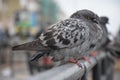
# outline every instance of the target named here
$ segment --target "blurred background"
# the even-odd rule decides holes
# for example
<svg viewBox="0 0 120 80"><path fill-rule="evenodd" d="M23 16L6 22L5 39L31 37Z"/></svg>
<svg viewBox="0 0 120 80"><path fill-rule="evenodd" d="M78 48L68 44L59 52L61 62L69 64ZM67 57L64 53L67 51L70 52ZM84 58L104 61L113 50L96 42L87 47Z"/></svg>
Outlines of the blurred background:
<svg viewBox="0 0 120 80"><path fill-rule="evenodd" d="M29 59L31 55L37 53L34 51L22 51L12 52L10 48L11 44L13 46L19 44L27 42L33 40L39 36L40 34L46 30L46 28L55 23L58 21L63 20L67 18L69 18L70 15L78 10L83 9L88 9L93 11L99 15L100 16L107 16L109 19L109 23L107 26L108 30L111 35L110 36L111 39L113 39L117 36L118 37L119 36L120 38L120 34L118 34L120 27L120 0L0 0L0 80L25 80L30 77L34 75L49 69L53 66L52 65L46 66L48 63L46 64L42 58L39 63L31 63L30 64ZM120 60L116 60L115 69L115 77L116 79L114 80L118 80L116 77L119 77L120 75Z"/></svg>

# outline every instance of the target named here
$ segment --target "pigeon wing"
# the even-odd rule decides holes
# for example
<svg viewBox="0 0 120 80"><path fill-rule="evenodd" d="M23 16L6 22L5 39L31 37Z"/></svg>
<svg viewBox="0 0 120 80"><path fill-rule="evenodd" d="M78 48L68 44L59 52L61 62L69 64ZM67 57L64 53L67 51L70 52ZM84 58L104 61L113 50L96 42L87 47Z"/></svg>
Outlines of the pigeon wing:
<svg viewBox="0 0 120 80"><path fill-rule="evenodd" d="M88 26L86 26L82 20L81 20L70 18L71 19L67 19L63 21L59 22L56 24L51 26L47 31L48 32L43 33L39 38L43 41L42 42L43 45L53 49L57 49L68 48L74 47L82 44L85 40L86 39L87 39L89 34L89 30Z"/></svg>
<svg viewBox="0 0 120 80"><path fill-rule="evenodd" d="M44 50L42 51L47 50L53 49L53 50L65 48L69 48L77 46L82 44L88 37L86 37L90 34L87 32L89 32L87 27L84 23L83 21L76 19L69 18L71 19L67 19L63 21L61 21L55 24L50 27L49 28L46 32L44 32L40 35L39 39L35 40L31 42L30 42L20 45L13 47L13 50Z"/></svg>

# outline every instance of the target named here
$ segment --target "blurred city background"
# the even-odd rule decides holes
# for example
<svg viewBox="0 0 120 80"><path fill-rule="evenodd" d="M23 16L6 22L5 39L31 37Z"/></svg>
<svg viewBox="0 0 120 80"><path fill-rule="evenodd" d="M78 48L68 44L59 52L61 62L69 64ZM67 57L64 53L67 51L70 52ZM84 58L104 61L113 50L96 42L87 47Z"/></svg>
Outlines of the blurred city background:
<svg viewBox="0 0 120 80"><path fill-rule="evenodd" d="M48 66L43 66L44 62L42 59L41 62L32 64L32 63L29 62L29 59L32 54L37 53L34 51L19 51L13 52L10 47L11 46L12 46L23 43L33 40L38 37L41 33L42 32L46 30L46 28L55 23L61 20L63 20L69 17L70 15L78 10L83 9L88 9L93 11L99 15L100 16L107 16L109 19L109 23L107 26L108 30L110 34L110 38L113 39L116 37L120 28L120 16L119 18L120 10L120 0L0 0L0 80L25 80L30 77L34 75L49 69L53 66L52 65ZM115 69L115 78L120 76L120 60L116 59ZM120 33L119 36L120 38Z"/></svg>

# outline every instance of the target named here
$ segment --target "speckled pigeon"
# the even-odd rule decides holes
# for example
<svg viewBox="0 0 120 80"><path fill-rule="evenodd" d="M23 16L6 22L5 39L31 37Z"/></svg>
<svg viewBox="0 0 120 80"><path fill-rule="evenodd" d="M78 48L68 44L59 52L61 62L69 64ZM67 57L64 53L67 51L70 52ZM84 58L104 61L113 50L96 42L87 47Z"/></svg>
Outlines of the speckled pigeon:
<svg viewBox="0 0 120 80"><path fill-rule="evenodd" d="M69 59L73 59L77 60L81 57L80 56L88 55L88 53L89 51L97 49L97 45L99 42L97 41L101 40L103 33L102 29L99 25L99 18L96 14L89 10L83 9L85 10L80 10L71 15L71 17L70 18L59 22L55 24L50 27L49 27L47 31L42 33L38 39L31 42L30 42L20 45L13 47L13 50L38 50L42 52L38 54L31 59L34 60L38 58L38 55L40 59L40 57L45 55L49 55L53 57L53 61L63 61L65 62L71 60Z"/></svg>

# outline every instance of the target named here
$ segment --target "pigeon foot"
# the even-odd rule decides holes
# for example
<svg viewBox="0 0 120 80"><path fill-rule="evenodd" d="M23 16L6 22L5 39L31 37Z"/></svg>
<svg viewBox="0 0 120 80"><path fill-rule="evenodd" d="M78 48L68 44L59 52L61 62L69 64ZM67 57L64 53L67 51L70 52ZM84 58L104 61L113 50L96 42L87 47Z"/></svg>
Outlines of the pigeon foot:
<svg viewBox="0 0 120 80"><path fill-rule="evenodd" d="M79 59L82 59L86 61L91 64L90 58L85 56L84 56Z"/></svg>
<svg viewBox="0 0 120 80"><path fill-rule="evenodd" d="M79 68L80 66L82 69L82 67L81 63L74 59L71 59L67 62L77 64Z"/></svg>
<svg viewBox="0 0 120 80"><path fill-rule="evenodd" d="M99 54L98 53L97 51L93 51L93 53L92 51L90 55L94 57L95 57Z"/></svg>

